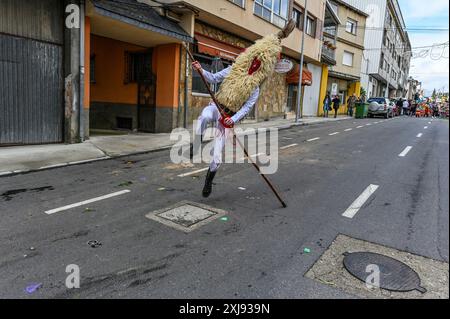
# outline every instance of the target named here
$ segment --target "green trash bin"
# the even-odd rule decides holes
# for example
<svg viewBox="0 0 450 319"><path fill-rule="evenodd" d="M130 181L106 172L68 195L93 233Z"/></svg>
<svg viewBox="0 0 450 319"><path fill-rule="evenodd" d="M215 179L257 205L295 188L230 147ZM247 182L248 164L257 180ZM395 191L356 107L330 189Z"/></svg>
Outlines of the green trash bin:
<svg viewBox="0 0 450 319"><path fill-rule="evenodd" d="M356 118L361 119L367 118L368 116L368 114L369 104L359 102L361 103L356 103Z"/></svg>

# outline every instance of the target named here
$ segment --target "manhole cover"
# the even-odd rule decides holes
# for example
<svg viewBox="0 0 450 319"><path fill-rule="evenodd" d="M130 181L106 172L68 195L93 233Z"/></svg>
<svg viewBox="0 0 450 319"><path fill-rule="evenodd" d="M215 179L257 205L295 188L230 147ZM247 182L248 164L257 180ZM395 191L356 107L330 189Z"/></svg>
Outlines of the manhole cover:
<svg viewBox="0 0 450 319"><path fill-rule="evenodd" d="M343 262L346 270L355 277L365 283L368 277L373 272L368 269L375 269L372 266L378 267L380 274L380 288L391 291L406 292L416 290L422 293L426 292L425 288L421 287L421 280L418 274L411 268L405 264L393 258L379 254L367 252L358 252L354 253L344 253L345 258Z"/></svg>
<svg viewBox="0 0 450 319"><path fill-rule="evenodd" d="M212 221L225 215L225 211L215 208L207 206L202 204L184 201L175 205L151 213L145 216L148 218L185 232L190 232Z"/></svg>

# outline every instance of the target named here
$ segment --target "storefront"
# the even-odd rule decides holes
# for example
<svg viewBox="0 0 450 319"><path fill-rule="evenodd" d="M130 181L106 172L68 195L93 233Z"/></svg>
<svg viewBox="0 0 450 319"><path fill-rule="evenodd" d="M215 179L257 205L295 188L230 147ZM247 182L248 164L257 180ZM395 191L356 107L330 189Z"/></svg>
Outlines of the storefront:
<svg viewBox="0 0 450 319"><path fill-rule="evenodd" d="M136 131L155 133L169 132L178 125L179 115L181 48L181 41L192 42L192 38L176 23L160 15L149 6L143 10L143 5L132 0L110 1L91 0L88 10L88 16L86 20L86 33L87 43L85 47L86 65L86 83L91 83L85 96L91 131L95 133L113 130Z"/></svg>

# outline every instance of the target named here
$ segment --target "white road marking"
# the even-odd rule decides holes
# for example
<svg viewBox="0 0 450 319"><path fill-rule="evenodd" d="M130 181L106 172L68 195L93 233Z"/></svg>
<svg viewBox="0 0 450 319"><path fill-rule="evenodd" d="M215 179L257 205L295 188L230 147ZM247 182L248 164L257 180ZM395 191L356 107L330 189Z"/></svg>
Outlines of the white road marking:
<svg viewBox="0 0 450 319"><path fill-rule="evenodd" d="M208 170L210 168L208 167L201 169L191 172L179 175L177 176L180 177L185 177L197 174Z"/></svg>
<svg viewBox="0 0 450 319"><path fill-rule="evenodd" d="M342 216L350 219L354 217L362 207L365 203L379 187L380 186L376 185L370 184L366 189L350 206L344 213Z"/></svg>
<svg viewBox="0 0 450 319"><path fill-rule="evenodd" d="M413 147L411 146L409 146L405 148L403 152L399 154L399 157L406 157L406 155L410 152Z"/></svg>
<svg viewBox="0 0 450 319"><path fill-rule="evenodd" d="M423 135L423 133L419 133L417 136L417 138L421 138Z"/></svg>
<svg viewBox="0 0 450 319"><path fill-rule="evenodd" d="M354 129L350 128L343 131L347 132L352 131Z"/></svg>
<svg viewBox="0 0 450 319"><path fill-rule="evenodd" d="M14 173L10 171L5 171L7 172L0 172L0 176L8 175Z"/></svg>
<svg viewBox="0 0 450 319"><path fill-rule="evenodd" d="M366 125L366 126L370 126L373 125L369 123L367 124Z"/></svg>
<svg viewBox="0 0 450 319"><path fill-rule="evenodd" d="M77 203L58 208L44 212L48 215L51 215L59 212L82 206L89 204L107 199L118 196L126 194L132 192L129 190L124 190L122 191L103 196L91 199Z"/></svg>
<svg viewBox="0 0 450 319"><path fill-rule="evenodd" d="M329 136L333 136L341 133L339 132L335 132L330 134L329 135Z"/></svg>
<svg viewBox="0 0 450 319"><path fill-rule="evenodd" d="M356 128L363 128L365 126L359 126Z"/></svg>
<svg viewBox="0 0 450 319"><path fill-rule="evenodd" d="M282 150L283 150L297 146L299 145L295 143L290 145L289 145L279 148Z"/></svg>
<svg viewBox="0 0 450 319"><path fill-rule="evenodd" d="M428 122L428 124L432 124L432 122Z"/></svg>
<svg viewBox="0 0 450 319"><path fill-rule="evenodd" d="M428 126L425 126L424 129L428 129Z"/></svg>
<svg viewBox="0 0 450 319"><path fill-rule="evenodd" d="M313 138L306 141L308 142L311 142L315 141L320 140L320 137L315 137L317 138Z"/></svg>

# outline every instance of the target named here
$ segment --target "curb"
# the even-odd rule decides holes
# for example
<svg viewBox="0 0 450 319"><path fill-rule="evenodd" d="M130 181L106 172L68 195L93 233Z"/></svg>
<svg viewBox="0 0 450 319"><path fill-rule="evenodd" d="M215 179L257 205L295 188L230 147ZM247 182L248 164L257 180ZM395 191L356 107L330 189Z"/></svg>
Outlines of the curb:
<svg viewBox="0 0 450 319"><path fill-rule="evenodd" d="M160 152L166 151L172 148L173 144L169 146L165 146L157 149L135 152L121 155L111 156L106 156L98 158L78 161L74 162L61 163L42 167L36 169L22 170L8 171L0 172L0 178L5 177L9 177L19 175L23 175L31 173L44 171L67 167L73 166L77 166L96 162L100 161L104 161L118 159L133 156L142 155ZM311 126L323 124L328 122L321 122L319 121L314 123L295 123L285 124L278 126L273 126L265 127L265 129L276 128L282 131L285 130L300 126ZM347 120L353 120L353 118L342 118L331 122ZM205 143L210 141L204 141ZM255 128L256 130L259 128Z"/></svg>

